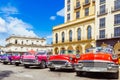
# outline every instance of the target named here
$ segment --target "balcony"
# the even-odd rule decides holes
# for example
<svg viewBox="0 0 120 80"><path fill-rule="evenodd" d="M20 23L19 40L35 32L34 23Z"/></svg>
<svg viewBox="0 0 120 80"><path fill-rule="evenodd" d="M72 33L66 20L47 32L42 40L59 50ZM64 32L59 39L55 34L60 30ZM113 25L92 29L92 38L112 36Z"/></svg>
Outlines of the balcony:
<svg viewBox="0 0 120 80"><path fill-rule="evenodd" d="M107 35L98 35L97 38L97 40L100 40L107 39Z"/></svg>
<svg viewBox="0 0 120 80"><path fill-rule="evenodd" d="M120 33L116 34L111 34L111 38L120 38Z"/></svg>
<svg viewBox="0 0 120 80"><path fill-rule="evenodd" d="M77 10L81 8L80 2L77 2L75 8L73 9Z"/></svg>
<svg viewBox="0 0 120 80"><path fill-rule="evenodd" d="M90 4L90 0L88 1L83 3L83 7L89 6Z"/></svg>
<svg viewBox="0 0 120 80"><path fill-rule="evenodd" d="M106 15L108 12L107 8L105 11L101 12L97 12L97 16L99 17L100 16Z"/></svg>
<svg viewBox="0 0 120 80"><path fill-rule="evenodd" d="M120 11L120 7L115 7L115 6L111 8L111 12L113 13L114 12Z"/></svg>

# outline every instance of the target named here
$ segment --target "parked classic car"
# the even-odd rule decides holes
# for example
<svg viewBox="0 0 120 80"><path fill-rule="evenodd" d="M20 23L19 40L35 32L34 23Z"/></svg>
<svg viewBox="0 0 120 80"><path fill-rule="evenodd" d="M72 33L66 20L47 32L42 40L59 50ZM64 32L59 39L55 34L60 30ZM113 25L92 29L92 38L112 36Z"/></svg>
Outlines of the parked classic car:
<svg viewBox="0 0 120 80"><path fill-rule="evenodd" d="M74 63L78 62L77 61L76 57L77 51L67 50L63 50L59 53L61 54L55 55L53 55L49 57L48 68L51 70L49 71L54 71L56 69L67 69L74 70Z"/></svg>
<svg viewBox="0 0 120 80"><path fill-rule="evenodd" d="M43 69L44 68L46 68L48 60L47 61L47 57L48 53L45 51L40 51L34 54L28 53L27 52L24 56L23 54L23 64L25 68L29 68L31 66L38 66Z"/></svg>
<svg viewBox="0 0 120 80"><path fill-rule="evenodd" d="M106 47L102 48L104 47L94 47L96 48L92 48L88 49L86 53L84 54L79 55L79 59L77 64L75 66L76 74L79 75L83 75L83 73L88 72L102 72L103 74L105 73L109 73L115 76L112 77L117 78L119 77L119 69L118 62L118 58L114 52L112 48L108 47L104 48Z"/></svg>
<svg viewBox="0 0 120 80"><path fill-rule="evenodd" d="M4 55L2 60L3 64L8 64L8 63L12 64L12 57L11 59L12 55L11 53L8 54L4 54Z"/></svg>
<svg viewBox="0 0 120 80"><path fill-rule="evenodd" d="M12 54L12 58L11 56L12 60L12 64L15 64L16 66L20 66L18 65L21 64L21 54L19 53L16 53Z"/></svg>
<svg viewBox="0 0 120 80"><path fill-rule="evenodd" d="M5 52L4 54L1 54L0 57L0 62L4 62L2 61L5 60L6 56Z"/></svg>

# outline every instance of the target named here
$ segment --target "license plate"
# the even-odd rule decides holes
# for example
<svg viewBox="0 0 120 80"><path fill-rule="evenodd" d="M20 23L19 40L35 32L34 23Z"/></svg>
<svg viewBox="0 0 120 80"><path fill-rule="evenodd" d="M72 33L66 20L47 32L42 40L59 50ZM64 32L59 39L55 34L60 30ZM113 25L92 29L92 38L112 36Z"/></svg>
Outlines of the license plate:
<svg viewBox="0 0 120 80"><path fill-rule="evenodd" d="M56 68L60 68L62 66L58 65L53 66Z"/></svg>

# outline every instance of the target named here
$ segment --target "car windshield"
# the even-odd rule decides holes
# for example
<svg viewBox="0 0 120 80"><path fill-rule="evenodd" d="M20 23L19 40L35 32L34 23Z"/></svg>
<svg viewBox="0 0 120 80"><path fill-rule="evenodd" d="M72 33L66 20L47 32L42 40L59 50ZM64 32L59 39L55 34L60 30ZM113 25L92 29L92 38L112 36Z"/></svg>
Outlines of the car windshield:
<svg viewBox="0 0 120 80"><path fill-rule="evenodd" d="M60 54L76 54L80 52L73 50L72 50L62 50L61 49Z"/></svg>
<svg viewBox="0 0 120 80"><path fill-rule="evenodd" d="M25 55L34 55L31 53L27 52L25 53L23 54Z"/></svg>
<svg viewBox="0 0 120 80"><path fill-rule="evenodd" d="M93 48L87 49L86 52L91 52L95 53L100 52L108 53L112 54L114 52L112 48L104 47L105 48L101 47L95 47Z"/></svg>
<svg viewBox="0 0 120 80"><path fill-rule="evenodd" d="M21 54L17 53L13 53L12 55L15 56L19 56Z"/></svg>
<svg viewBox="0 0 120 80"><path fill-rule="evenodd" d="M35 55L45 55L46 53L46 51L40 51Z"/></svg>

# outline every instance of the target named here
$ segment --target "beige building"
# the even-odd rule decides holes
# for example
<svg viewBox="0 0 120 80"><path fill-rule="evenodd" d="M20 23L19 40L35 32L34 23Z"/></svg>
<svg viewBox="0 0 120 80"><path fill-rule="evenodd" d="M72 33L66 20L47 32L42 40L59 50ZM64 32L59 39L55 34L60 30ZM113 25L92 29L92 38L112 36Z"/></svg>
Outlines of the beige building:
<svg viewBox="0 0 120 80"><path fill-rule="evenodd" d="M53 27L53 52L54 54L58 54L61 50L77 50L81 52L79 53L84 53L86 49L92 47L96 46L95 37L95 29L94 31L95 27L95 0L65 0L65 23L57 26Z"/></svg>
<svg viewBox="0 0 120 80"><path fill-rule="evenodd" d="M14 35L10 36L10 37L6 39L6 43L5 52L10 53L14 53L19 52L20 53L27 52L31 50L38 51L43 50L52 51L52 46L51 45L47 45L46 43L46 39L42 38L34 37L21 36L17 36Z"/></svg>
<svg viewBox="0 0 120 80"><path fill-rule="evenodd" d="M113 47L115 51L115 53L120 55L120 0L96 0L96 6L97 4L96 9L96 15L95 20L96 18L95 24L96 22L96 32L97 46L106 46L108 45L113 46Z"/></svg>

